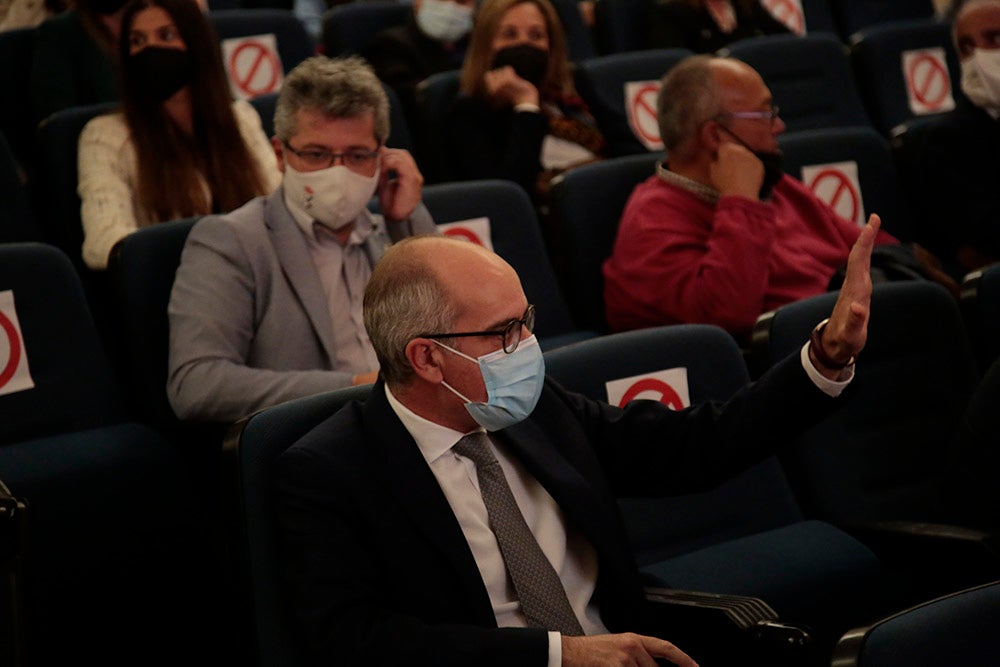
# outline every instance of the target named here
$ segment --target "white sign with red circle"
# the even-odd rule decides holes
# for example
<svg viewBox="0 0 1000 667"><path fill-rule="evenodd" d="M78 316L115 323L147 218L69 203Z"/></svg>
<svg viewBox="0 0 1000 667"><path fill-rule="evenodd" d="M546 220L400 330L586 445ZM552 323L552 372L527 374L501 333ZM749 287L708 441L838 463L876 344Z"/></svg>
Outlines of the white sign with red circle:
<svg viewBox="0 0 1000 667"><path fill-rule="evenodd" d="M610 381L606 383L608 403L622 407L630 401L636 399L646 399L658 401L678 411L691 405L686 368L680 367Z"/></svg>
<svg viewBox="0 0 1000 667"><path fill-rule="evenodd" d="M279 90L283 80L283 69L274 33L227 39L222 41L221 45L223 56L233 95L241 99L248 99Z"/></svg>
<svg viewBox="0 0 1000 667"><path fill-rule="evenodd" d="M952 86L944 49L940 47L906 51L901 54L901 61L910 109L915 115L924 115L952 110L956 105L952 94Z"/></svg>
<svg viewBox="0 0 1000 667"><path fill-rule="evenodd" d="M488 216L465 220L438 224L436 229L444 235L465 240L479 245L493 251L491 236L490 222Z"/></svg>
<svg viewBox="0 0 1000 667"><path fill-rule="evenodd" d="M29 371L26 350L17 315L14 302L14 296L11 290L0 292L0 395L8 394L33 388L35 385Z"/></svg>
<svg viewBox="0 0 1000 667"><path fill-rule="evenodd" d="M772 16L787 27L792 32L798 35L802 35L806 34L806 26L804 13L801 0L761 0L761 4L767 9Z"/></svg>
<svg viewBox="0 0 1000 667"><path fill-rule="evenodd" d="M624 96L628 122L634 135L649 151L658 151L664 148L660 135L657 117L657 98L660 87L660 81L639 81L624 83Z"/></svg>
<svg viewBox="0 0 1000 667"><path fill-rule="evenodd" d="M864 226L866 220L858 173L857 163L853 161L807 166L802 166L802 180L818 198L829 205L839 215L848 220L852 220L860 226Z"/></svg>

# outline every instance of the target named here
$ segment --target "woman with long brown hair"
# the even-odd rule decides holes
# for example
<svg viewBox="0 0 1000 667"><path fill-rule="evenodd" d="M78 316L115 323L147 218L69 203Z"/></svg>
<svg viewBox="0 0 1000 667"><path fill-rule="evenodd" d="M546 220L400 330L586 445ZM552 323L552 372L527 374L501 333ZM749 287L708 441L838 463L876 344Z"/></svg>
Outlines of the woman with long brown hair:
<svg viewBox="0 0 1000 667"><path fill-rule="evenodd" d="M281 183L276 158L254 108L245 101L232 101L216 37L198 5L191 0L136 0L125 10L119 42L121 111L96 118L85 126L79 141L79 192L82 202L81 214L85 236L82 254L87 265L98 270L106 266L112 248L120 239L139 228L168 220L232 210L259 195L269 193Z"/></svg>
<svg viewBox="0 0 1000 667"><path fill-rule="evenodd" d="M470 44L461 73L461 94L452 113L450 154L459 178L503 178L517 182L538 200L544 200L549 181L554 175L574 166L603 157L605 142L586 106L574 89L564 33L556 11L548 0L486 0L477 12Z"/></svg>

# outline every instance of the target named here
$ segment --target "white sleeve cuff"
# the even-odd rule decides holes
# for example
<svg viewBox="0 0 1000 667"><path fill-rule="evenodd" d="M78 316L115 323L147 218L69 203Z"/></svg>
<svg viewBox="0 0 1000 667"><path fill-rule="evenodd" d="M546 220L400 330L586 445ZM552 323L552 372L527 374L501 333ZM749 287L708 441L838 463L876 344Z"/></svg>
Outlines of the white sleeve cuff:
<svg viewBox="0 0 1000 667"><path fill-rule="evenodd" d="M561 667L561 636L560 632L554 631L548 631L548 667Z"/></svg>
<svg viewBox="0 0 1000 667"><path fill-rule="evenodd" d="M840 395L854 377L854 364L847 367L842 370L837 381L830 380L822 375L814 366L809 357L809 344L808 342L801 347L800 355L801 363L811 381L822 391L829 396L836 397Z"/></svg>

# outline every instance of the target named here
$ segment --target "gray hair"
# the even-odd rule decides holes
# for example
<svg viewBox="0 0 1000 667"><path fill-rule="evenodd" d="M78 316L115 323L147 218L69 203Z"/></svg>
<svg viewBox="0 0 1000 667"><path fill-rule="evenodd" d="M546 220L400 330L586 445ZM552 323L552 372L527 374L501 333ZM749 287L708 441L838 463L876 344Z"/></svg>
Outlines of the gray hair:
<svg viewBox="0 0 1000 667"><path fill-rule="evenodd" d="M668 152L676 149L692 139L701 125L719 114L722 108L720 96L710 64L715 56L697 55L687 57L668 71L662 79L657 101L658 123L661 137Z"/></svg>
<svg viewBox="0 0 1000 667"><path fill-rule="evenodd" d="M363 301L364 323L380 365L380 373L384 381L391 386L405 384L415 375L405 352L406 345L413 339L425 334L448 332L458 317L458 308L436 276L430 263L418 254L405 252L406 246L420 242L421 236L404 239L389 248L375 267L366 288Z"/></svg>
<svg viewBox="0 0 1000 667"><path fill-rule="evenodd" d="M362 58L355 56L334 59L323 56L313 56L303 61L288 74L283 83L278 97L274 119L275 134L279 140L288 141L297 133L296 113L303 108L318 110L330 118L357 118L370 111L373 115L375 136L379 143L384 145L389 135L390 129L388 97L380 81L368 63Z"/></svg>

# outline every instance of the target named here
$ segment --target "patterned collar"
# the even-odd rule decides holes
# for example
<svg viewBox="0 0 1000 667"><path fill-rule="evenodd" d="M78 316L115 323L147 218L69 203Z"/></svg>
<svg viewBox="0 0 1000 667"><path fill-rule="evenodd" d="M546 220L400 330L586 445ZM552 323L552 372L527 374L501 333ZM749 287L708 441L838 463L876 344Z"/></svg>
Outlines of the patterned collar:
<svg viewBox="0 0 1000 667"><path fill-rule="evenodd" d="M671 171L666 167L666 161L657 162L656 169L656 173L660 179L669 184L684 190L713 205L717 203L720 197L720 193L716 190L694 180Z"/></svg>

